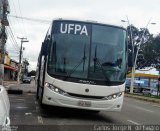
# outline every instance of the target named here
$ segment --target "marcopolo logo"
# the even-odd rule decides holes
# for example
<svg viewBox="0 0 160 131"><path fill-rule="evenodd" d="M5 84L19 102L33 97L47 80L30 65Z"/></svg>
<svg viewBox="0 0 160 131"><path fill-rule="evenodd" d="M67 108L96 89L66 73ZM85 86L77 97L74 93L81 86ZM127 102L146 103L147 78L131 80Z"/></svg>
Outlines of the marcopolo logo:
<svg viewBox="0 0 160 131"><path fill-rule="evenodd" d="M86 25L76 24L61 23L60 26L60 33L67 34L71 34L84 35L88 36L88 32L87 27Z"/></svg>

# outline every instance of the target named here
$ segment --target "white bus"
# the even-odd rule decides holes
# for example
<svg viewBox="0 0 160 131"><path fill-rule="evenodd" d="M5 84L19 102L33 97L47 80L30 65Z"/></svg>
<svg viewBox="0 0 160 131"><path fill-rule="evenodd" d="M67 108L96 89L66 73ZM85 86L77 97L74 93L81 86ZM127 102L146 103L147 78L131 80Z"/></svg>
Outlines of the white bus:
<svg viewBox="0 0 160 131"><path fill-rule="evenodd" d="M120 111L122 107L125 87L126 74L127 66L127 39L126 30L121 27L110 25L94 22L85 21L65 20L60 19L53 21L51 26L47 33L47 34L41 48L40 54L38 59L37 70L36 82L37 88L37 99L39 99L40 105L43 107L47 105L83 109L97 111Z"/></svg>

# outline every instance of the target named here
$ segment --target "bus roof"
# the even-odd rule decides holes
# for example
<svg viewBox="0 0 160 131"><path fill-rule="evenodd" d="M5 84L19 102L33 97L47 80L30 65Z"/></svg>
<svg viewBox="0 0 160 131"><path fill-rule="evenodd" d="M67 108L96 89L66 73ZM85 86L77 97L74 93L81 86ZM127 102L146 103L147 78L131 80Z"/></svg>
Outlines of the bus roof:
<svg viewBox="0 0 160 131"><path fill-rule="evenodd" d="M127 29L121 26L109 24L101 22L94 21L90 20L78 20L70 19L66 19L58 18L60 19L55 19L51 22L58 21L66 21L70 22L68 21L73 22L80 22L84 23L93 24L102 25L109 26L117 28L121 28L121 29L125 30Z"/></svg>

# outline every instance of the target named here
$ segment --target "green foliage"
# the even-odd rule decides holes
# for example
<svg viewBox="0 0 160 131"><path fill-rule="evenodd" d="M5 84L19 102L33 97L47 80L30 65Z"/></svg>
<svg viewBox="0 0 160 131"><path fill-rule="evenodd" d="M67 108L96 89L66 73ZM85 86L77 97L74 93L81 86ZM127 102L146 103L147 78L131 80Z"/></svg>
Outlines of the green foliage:
<svg viewBox="0 0 160 131"><path fill-rule="evenodd" d="M145 95L138 93L140 94L137 93L133 94L129 94L135 96L140 96L145 97L148 98L146 97L151 98L160 99L160 96L149 95Z"/></svg>
<svg viewBox="0 0 160 131"><path fill-rule="evenodd" d="M24 76L25 74L27 77L28 72L28 69L29 63L27 59L24 59L23 62L22 66L23 64L23 72L22 70Z"/></svg>
<svg viewBox="0 0 160 131"><path fill-rule="evenodd" d="M158 69L160 69L160 34L155 37L152 37L152 39L146 43L144 44L146 45L142 46L143 61L144 61L142 68L148 66L148 67L150 66L154 67Z"/></svg>
<svg viewBox="0 0 160 131"><path fill-rule="evenodd" d="M152 33L151 35L148 29L142 28L139 29L132 25L131 26L130 28L128 25L127 29L128 33L128 46L129 52L128 56L129 60L128 60L130 64L132 61L132 56L135 60L136 53L138 49L139 44L141 44L140 47L140 51L139 49L136 65L136 69L140 69L146 67L150 67L150 66L154 67L158 69L160 69L160 34L155 37L153 37ZM133 48L134 50L134 54L132 54ZM131 41L131 37L132 36L132 43ZM143 40L142 43L139 41ZM131 42L132 44L133 41L133 46L132 46ZM131 35L131 31L132 31L132 35ZM144 36L143 38L142 40L142 36Z"/></svg>

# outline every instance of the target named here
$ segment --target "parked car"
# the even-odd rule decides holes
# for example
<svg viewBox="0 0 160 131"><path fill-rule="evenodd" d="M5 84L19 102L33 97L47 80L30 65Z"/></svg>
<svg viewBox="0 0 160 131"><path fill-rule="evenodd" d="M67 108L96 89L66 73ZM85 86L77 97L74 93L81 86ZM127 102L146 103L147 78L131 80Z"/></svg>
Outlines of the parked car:
<svg viewBox="0 0 160 131"><path fill-rule="evenodd" d="M24 77L22 80L23 83L31 83L31 77Z"/></svg>
<svg viewBox="0 0 160 131"><path fill-rule="evenodd" d="M151 91L151 95L153 95L157 96L157 93L159 97L160 96L160 92L156 92L158 91L156 89L152 89Z"/></svg>
<svg viewBox="0 0 160 131"><path fill-rule="evenodd" d="M141 92L145 95L152 95L156 96L157 94L157 92L159 96L160 94L160 93L159 91L158 93L156 89L154 89L150 88L152 89L145 89Z"/></svg>
<svg viewBox="0 0 160 131"><path fill-rule="evenodd" d="M151 89L143 89L142 93L144 94L142 95L151 95Z"/></svg>
<svg viewBox="0 0 160 131"><path fill-rule="evenodd" d="M10 105L8 95L4 87L0 85L0 131L1 129L7 131L8 131L9 128L10 130L10 117L9 119Z"/></svg>

